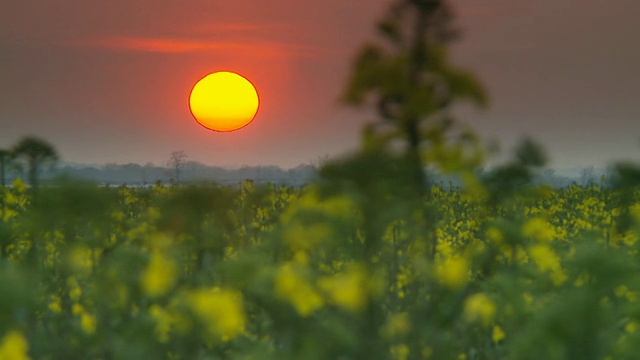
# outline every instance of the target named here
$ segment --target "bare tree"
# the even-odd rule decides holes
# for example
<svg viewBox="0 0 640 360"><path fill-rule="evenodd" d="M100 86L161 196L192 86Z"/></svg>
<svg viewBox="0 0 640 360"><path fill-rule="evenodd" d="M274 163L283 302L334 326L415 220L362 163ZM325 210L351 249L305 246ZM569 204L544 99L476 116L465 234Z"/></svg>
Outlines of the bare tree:
<svg viewBox="0 0 640 360"><path fill-rule="evenodd" d="M186 163L187 155L184 151L180 150L181 151L173 151L167 164L169 166L174 169L174 179L177 184L180 180L180 175Z"/></svg>

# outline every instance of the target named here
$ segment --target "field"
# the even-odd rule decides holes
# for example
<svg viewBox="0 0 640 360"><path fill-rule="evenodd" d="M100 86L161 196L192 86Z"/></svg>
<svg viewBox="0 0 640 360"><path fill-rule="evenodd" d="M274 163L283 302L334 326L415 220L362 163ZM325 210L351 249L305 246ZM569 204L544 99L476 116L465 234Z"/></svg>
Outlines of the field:
<svg viewBox="0 0 640 360"><path fill-rule="evenodd" d="M384 1L198 2L95 2L13 1L0 15L0 94L0 360L112 359L395 360L431 359L440 360L601 360L640 359L640 163L612 163L603 177L595 180L593 165L600 167L608 156L632 160L638 126L637 75L637 20L631 17L633 2L518 2L430 0L390 0L367 37L361 28ZM566 167L583 167L584 185L550 186L553 173L541 145L526 136L503 163L498 142L512 143L523 132L536 134L565 158ZM140 182L144 187L106 186L72 177L69 171L113 184ZM263 165L227 171L223 166L246 163ZM267 164L307 164L285 171ZM357 147L353 147L354 126L361 126ZM483 113L493 101L500 105L495 111ZM60 144L61 153L38 132ZM482 133L498 135L499 139L480 139ZM274 185L277 179L301 186ZM478 74L462 65L478 65ZM449 50L467 34L470 39Z"/></svg>
<svg viewBox="0 0 640 360"><path fill-rule="evenodd" d="M3 206L0 227L0 359L144 359L543 359L634 359L640 349L640 263L639 259L640 195L637 187L625 185L624 176L597 186L553 189L543 185L493 186L490 179L477 179L461 189L435 184L421 199L402 193L402 177L342 177L330 165L317 181L301 189L253 184L250 180L231 187L206 184L144 188L104 187L72 180L31 190L20 180L2 191Z"/></svg>

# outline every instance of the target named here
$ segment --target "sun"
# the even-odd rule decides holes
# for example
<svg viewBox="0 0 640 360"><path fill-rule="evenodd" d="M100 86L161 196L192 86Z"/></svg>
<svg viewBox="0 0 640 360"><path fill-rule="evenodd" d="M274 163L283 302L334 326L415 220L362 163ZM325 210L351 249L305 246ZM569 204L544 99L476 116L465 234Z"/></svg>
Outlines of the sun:
<svg viewBox="0 0 640 360"><path fill-rule="evenodd" d="M259 98L256 89L252 83L244 77L236 73L227 71L221 71L206 75L193 86L189 98L189 106L192 114L198 123L210 130L221 132L228 132L243 128L253 120L259 108Z"/></svg>

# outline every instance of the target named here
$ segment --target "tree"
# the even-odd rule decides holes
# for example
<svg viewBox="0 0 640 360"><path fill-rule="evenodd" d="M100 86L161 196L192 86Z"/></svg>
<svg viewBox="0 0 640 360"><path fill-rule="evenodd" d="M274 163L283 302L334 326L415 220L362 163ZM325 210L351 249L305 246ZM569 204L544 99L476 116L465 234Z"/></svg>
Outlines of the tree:
<svg viewBox="0 0 640 360"><path fill-rule="evenodd" d="M171 153L170 158L168 162L168 166L173 167L175 176L174 179L177 184L180 180L180 175L186 163L187 155L184 151L175 151Z"/></svg>
<svg viewBox="0 0 640 360"><path fill-rule="evenodd" d="M58 155L53 145L42 139L34 136L28 136L21 139L13 148L13 153L17 159L23 159L26 163L28 171L28 180L33 188L38 188L38 179L42 166L48 164L54 164L58 159Z"/></svg>
<svg viewBox="0 0 640 360"><path fill-rule="evenodd" d="M367 102L374 105L384 122L367 127L364 134L364 147L386 147L399 141L405 145L405 155L413 168L413 177L422 195L427 183L423 168L423 148L427 142L433 147L443 145L444 133L451 128L453 118L449 111L452 104L459 100L469 100L480 106L487 104L487 99L479 83L471 73L452 66L447 55L447 45L458 38L458 32L453 25L453 13L447 0L398 0L392 6L386 17L378 24L378 29L386 44L381 45L371 44L365 46L356 59L353 72L344 97L348 104L359 105Z"/></svg>
<svg viewBox="0 0 640 360"><path fill-rule="evenodd" d="M13 158L13 153L9 150L4 149L0 149L0 219L4 218L5 212L5 198L3 193L2 195L2 191L4 191L6 184L6 170L7 166Z"/></svg>
<svg viewBox="0 0 640 360"><path fill-rule="evenodd" d="M6 185L6 171L9 164L13 157L13 153L9 150L5 149L0 149L0 185L3 189Z"/></svg>

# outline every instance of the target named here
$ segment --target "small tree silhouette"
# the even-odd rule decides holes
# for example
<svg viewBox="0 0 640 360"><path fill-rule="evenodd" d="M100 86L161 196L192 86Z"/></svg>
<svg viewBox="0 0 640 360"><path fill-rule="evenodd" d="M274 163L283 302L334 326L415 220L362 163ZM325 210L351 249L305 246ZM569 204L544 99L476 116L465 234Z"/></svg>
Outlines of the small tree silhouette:
<svg viewBox="0 0 640 360"><path fill-rule="evenodd" d="M9 164L13 158L13 153L9 150L4 149L0 149L0 218L4 218L5 212L5 197L2 193L6 186L6 170Z"/></svg>
<svg viewBox="0 0 640 360"><path fill-rule="evenodd" d="M13 154L12 151L5 149L0 149L0 185L3 189L6 185L6 171L9 164L13 158Z"/></svg>
<svg viewBox="0 0 640 360"><path fill-rule="evenodd" d="M42 139L34 136L28 136L21 139L13 148L13 153L17 159L23 159L26 163L28 171L28 181L35 190L38 186L39 175L42 167L43 166L48 163L53 164L58 160L58 155L53 145Z"/></svg>
<svg viewBox="0 0 640 360"><path fill-rule="evenodd" d="M184 151L173 151L167 164L169 166L173 168L175 176L174 179L175 183L179 183L180 179L180 175L186 163L187 155Z"/></svg>

